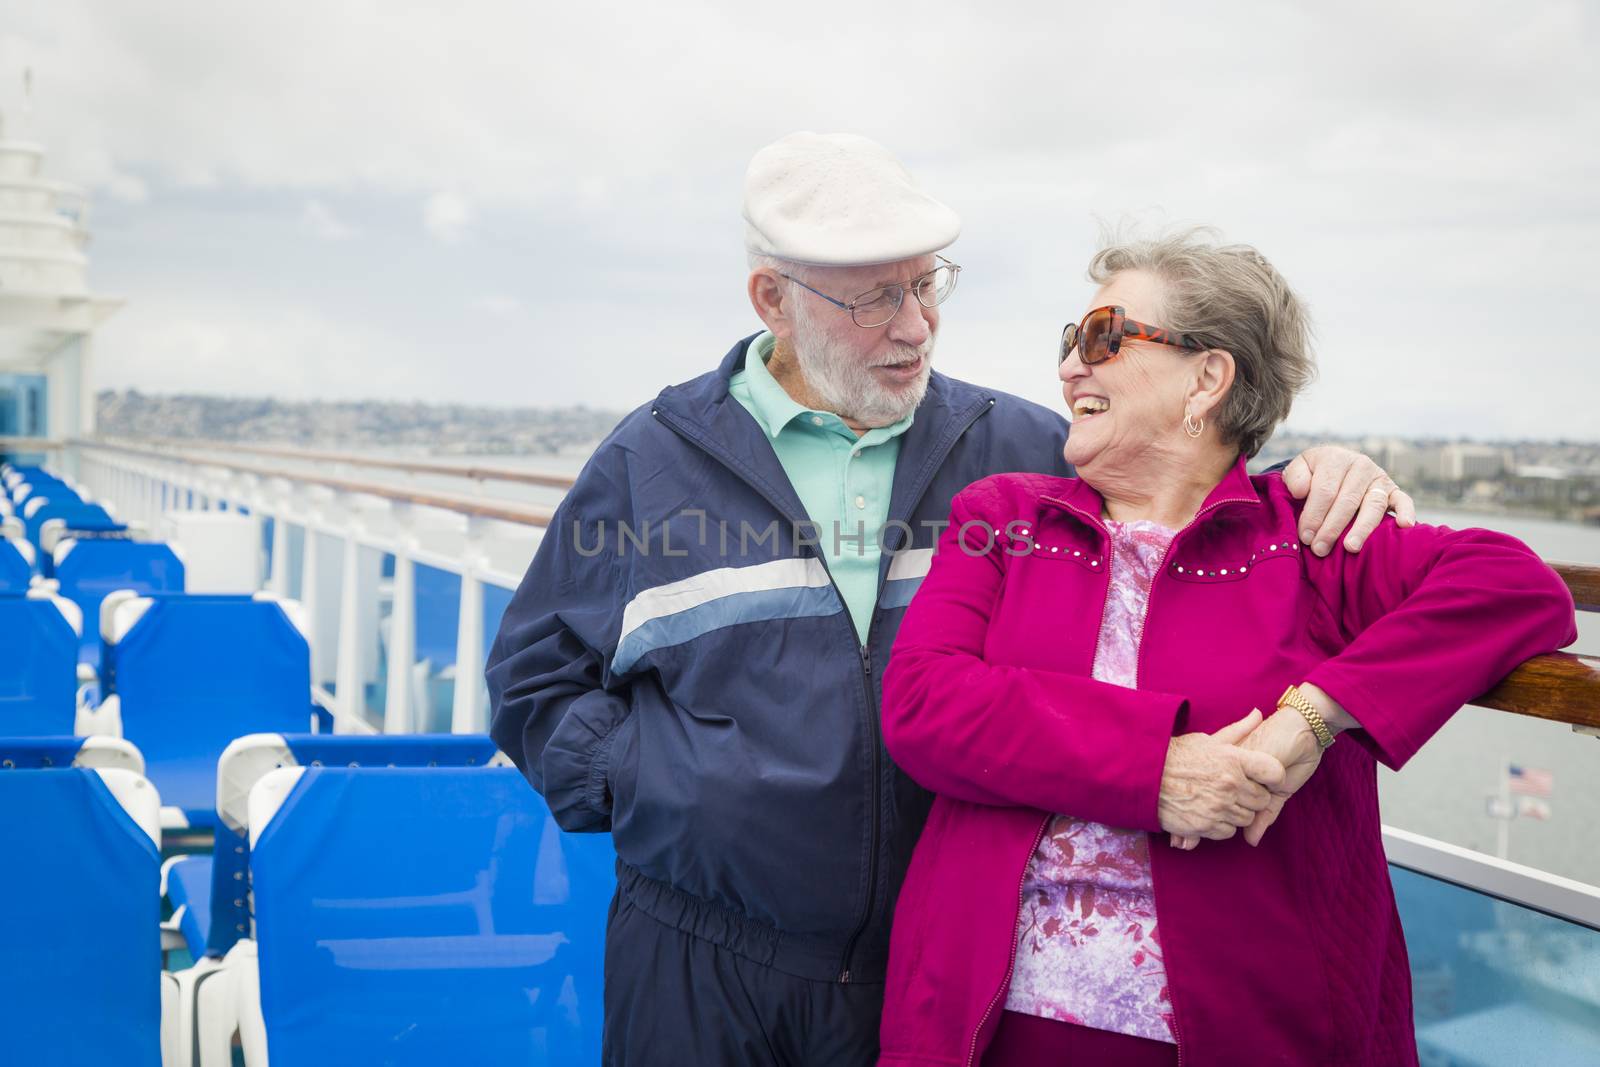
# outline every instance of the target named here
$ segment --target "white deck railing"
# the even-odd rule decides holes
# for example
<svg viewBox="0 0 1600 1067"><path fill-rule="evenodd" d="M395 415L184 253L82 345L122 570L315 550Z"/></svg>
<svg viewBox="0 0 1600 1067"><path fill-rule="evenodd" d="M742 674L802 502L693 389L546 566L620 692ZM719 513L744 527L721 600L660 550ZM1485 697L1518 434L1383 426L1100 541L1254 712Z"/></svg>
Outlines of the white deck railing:
<svg viewBox="0 0 1600 1067"><path fill-rule="evenodd" d="M456 476L471 484L495 477L553 487L571 483L557 476L291 451L229 447L225 456L209 446L182 448L76 440L64 445L67 465L94 495L112 502L120 518L159 532L167 509L241 509L272 524L270 563L261 585L284 596L297 589L305 611L318 697L343 732L414 732L419 679L415 657L417 622L415 567L420 564L460 576L450 727L458 733L487 730L486 692L481 673L486 654L484 586L514 591L553 511L542 505L419 489L395 478L423 474L434 480ZM373 683L381 628L387 653L386 692L381 720L375 722L365 706L366 685ZM333 466L382 469L389 481L326 473ZM318 465L306 471L240 458L252 454ZM378 564L385 552L394 558L393 580L387 586L380 580ZM341 559L337 569L324 564L325 541L334 543ZM297 530L303 547L296 560L290 546Z"/></svg>
<svg viewBox="0 0 1600 1067"><path fill-rule="evenodd" d="M113 502L120 517L159 531L164 511L177 507L241 507L274 524L266 587L283 595L298 587L311 630L315 679L334 678L332 689L321 685L319 698L334 716L337 730L412 732L419 726L414 717L416 610L415 565L426 565L461 576L450 728L460 733L487 729L486 693L480 671L485 658L484 587L514 590L552 514L548 505L424 490L393 479L424 476L434 481L454 478L473 489L490 480L555 490L571 484L568 478L512 470L366 458L344 454L229 446L74 441L62 446L67 464L95 495ZM1600 888L1386 826L1383 837L1390 863L1506 901L1600 930ZM368 651L376 649L383 602L391 604L387 620L387 691L380 721L374 721L364 705ZM388 590L377 579L376 552L394 555L394 578ZM340 566L323 570L319 540L325 536L338 544ZM343 471L382 471L391 481L359 480ZM297 568L289 547L295 529L305 537ZM282 462L314 464L313 470L287 470ZM320 579L326 573L337 575L332 585ZM336 597L337 615L324 608Z"/></svg>

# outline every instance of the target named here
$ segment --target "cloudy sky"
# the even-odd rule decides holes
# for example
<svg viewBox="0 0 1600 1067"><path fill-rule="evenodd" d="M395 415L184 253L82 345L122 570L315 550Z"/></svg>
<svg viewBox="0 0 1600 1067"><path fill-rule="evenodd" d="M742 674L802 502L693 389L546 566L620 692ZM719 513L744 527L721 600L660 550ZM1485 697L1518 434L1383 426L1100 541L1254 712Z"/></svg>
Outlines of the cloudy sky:
<svg viewBox="0 0 1600 1067"><path fill-rule="evenodd" d="M0 102L9 130L46 143L51 175L88 186L94 196L93 286L129 299L99 340L99 384L147 390L628 408L707 368L757 323L744 298L739 198L752 151L793 129L852 130L887 143L965 222L952 256L966 267L935 357L941 369L1057 405L1053 352L1062 324L1085 309L1084 267L1102 223L1209 223L1267 253L1314 307L1322 378L1298 403L1290 425L1307 430L1600 440L1600 34L1594 7L1580 3L1194 3L790 4L681 0L671 4L415 3L339 0L280 4L26 0L0 24ZM23 68L34 70L31 114L19 102Z"/></svg>

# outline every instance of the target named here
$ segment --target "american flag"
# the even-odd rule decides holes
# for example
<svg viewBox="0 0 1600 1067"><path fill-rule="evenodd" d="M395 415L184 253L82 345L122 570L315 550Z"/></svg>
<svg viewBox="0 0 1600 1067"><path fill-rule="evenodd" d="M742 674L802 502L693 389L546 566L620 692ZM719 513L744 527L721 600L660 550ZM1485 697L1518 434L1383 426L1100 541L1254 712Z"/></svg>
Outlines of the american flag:
<svg viewBox="0 0 1600 1067"><path fill-rule="evenodd" d="M1551 797L1553 788L1553 773L1549 770L1524 766L1516 764L1508 764L1509 789L1511 793L1537 797Z"/></svg>
<svg viewBox="0 0 1600 1067"><path fill-rule="evenodd" d="M1522 816L1542 821L1549 820L1552 816L1552 809L1546 801L1533 796L1522 796L1518 798L1517 813Z"/></svg>

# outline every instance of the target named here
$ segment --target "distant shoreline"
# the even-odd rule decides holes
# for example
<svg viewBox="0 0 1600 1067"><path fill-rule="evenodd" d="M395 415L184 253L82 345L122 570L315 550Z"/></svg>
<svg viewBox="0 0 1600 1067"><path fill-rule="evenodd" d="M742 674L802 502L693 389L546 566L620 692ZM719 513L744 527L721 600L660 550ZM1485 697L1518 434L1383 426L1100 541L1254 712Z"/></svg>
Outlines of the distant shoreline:
<svg viewBox="0 0 1600 1067"><path fill-rule="evenodd" d="M1419 509L1458 514L1468 514L1482 516L1498 516L1545 521L1600 532L1600 520L1588 521L1569 512L1507 506L1491 501L1476 503L1442 500L1421 495L1413 494Z"/></svg>

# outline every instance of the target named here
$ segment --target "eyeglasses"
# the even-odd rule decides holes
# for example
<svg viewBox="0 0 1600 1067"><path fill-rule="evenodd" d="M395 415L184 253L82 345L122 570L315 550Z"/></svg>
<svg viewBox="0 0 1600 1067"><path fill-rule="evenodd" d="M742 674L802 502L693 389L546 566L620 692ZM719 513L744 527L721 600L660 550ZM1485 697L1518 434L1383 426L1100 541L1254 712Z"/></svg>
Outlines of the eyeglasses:
<svg viewBox="0 0 1600 1067"><path fill-rule="evenodd" d="M1081 322L1068 324L1063 331L1057 365L1063 364L1075 348L1079 349L1081 362L1087 366L1100 364L1118 355L1123 339L1146 340L1196 351L1206 351L1209 346L1192 337L1130 320L1125 318L1125 309L1114 305L1093 309Z"/></svg>
<svg viewBox="0 0 1600 1067"><path fill-rule="evenodd" d="M913 292L921 306L932 308L944 302L954 290L961 267L937 255L940 266L907 282L891 284L862 293L848 302L838 300L787 274L778 274L839 308L848 311L856 325L863 328L874 328L886 324L898 313L907 291Z"/></svg>

